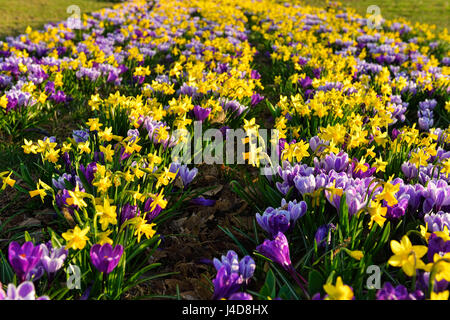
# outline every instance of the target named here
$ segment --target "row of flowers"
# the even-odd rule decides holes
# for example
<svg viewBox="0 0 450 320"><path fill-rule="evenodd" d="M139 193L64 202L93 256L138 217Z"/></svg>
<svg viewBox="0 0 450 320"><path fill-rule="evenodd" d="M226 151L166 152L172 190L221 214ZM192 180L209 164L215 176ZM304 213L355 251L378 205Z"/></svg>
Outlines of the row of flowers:
<svg viewBox="0 0 450 320"><path fill-rule="evenodd" d="M382 21L381 29L370 28L367 20L333 2L325 9L287 3L282 4L261 1L241 4L248 17L254 43L265 63L258 66L267 92L279 96L277 103L266 102L273 119L273 126L279 133L278 154L282 162L269 177L261 176L253 189L247 182L235 189L257 212L255 221L267 238L262 242L259 230L254 233L256 264L253 283L249 282L247 269L241 264L236 268L238 259L233 250L221 258L224 266L216 263L215 297L229 298L239 294L241 298L276 299L449 299L450 246L449 229L450 206L449 97L448 31L434 33L432 26L417 24L413 26L405 21ZM378 285L371 285L371 270L377 270ZM259 288L255 285L265 278L263 286Z"/></svg>
<svg viewBox="0 0 450 320"><path fill-rule="evenodd" d="M67 22L46 25L42 31L27 30L25 35L8 38L0 44L0 94L3 120L17 119L17 114L31 114L36 108L43 114L75 108L81 103L86 119L64 140L51 136L24 140L22 147L24 153L33 158L39 169L38 182L32 178L27 167L22 164L19 170L2 172L3 190L10 187L42 200L43 205L53 207L58 229L47 227L45 244L26 232L24 245L12 241L8 247L9 274L1 277L9 284L6 292L0 291L2 299L28 299L36 297L56 299L120 299L137 284L163 275L154 273L159 263L148 264L149 258L158 247L163 236L156 231L157 226L186 204L211 205L212 200L199 197L189 186L199 171L171 159L171 151L183 139L174 134L175 130L187 129L193 131L194 120L203 122L205 127L227 128L238 125L252 106L262 100L255 90L261 86L257 73L249 67L254 57L244 27L245 15L231 3L224 8L236 16L231 24L207 2L159 1L129 1L109 9L104 9L84 18L81 30L71 30ZM78 276L80 284L73 289L66 280L66 274ZM18 177L24 182L19 185L16 181Z"/></svg>

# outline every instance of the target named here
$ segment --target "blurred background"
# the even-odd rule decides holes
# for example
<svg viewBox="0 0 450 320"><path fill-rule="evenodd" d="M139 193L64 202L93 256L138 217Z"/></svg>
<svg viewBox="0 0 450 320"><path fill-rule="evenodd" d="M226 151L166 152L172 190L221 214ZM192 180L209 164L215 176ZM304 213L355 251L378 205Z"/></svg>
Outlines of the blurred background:
<svg viewBox="0 0 450 320"><path fill-rule="evenodd" d="M48 22L57 22L69 18L75 11L68 13L67 8L73 5L79 6L81 14L91 12L106 7L110 7L120 1L116 0L105 1L99 0L0 0L1 15L0 18L0 38L9 35L16 35L25 31L25 28L29 25L33 28L39 28ZM404 18L413 22L427 23L436 25L438 30L449 29L450 13L450 5L448 0L341 0L340 2L344 5L355 9L355 11L365 17L368 6L376 5L380 8L381 14L385 19L400 18ZM326 6L329 0L291 0L297 3L302 3L317 6ZM285 2L290 0L273 0L280 2Z"/></svg>

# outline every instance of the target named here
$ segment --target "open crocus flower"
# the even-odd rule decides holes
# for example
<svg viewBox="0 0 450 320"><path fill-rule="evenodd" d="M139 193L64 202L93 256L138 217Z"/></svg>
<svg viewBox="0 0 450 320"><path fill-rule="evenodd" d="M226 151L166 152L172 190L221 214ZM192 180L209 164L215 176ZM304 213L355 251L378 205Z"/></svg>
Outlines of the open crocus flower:
<svg viewBox="0 0 450 320"><path fill-rule="evenodd" d="M64 247L58 248L52 248L51 242L46 244L42 244L41 247L42 251L43 251L40 263L49 275L54 275L62 267L65 260L67 256L68 252Z"/></svg>
<svg viewBox="0 0 450 320"><path fill-rule="evenodd" d="M42 253L42 249L39 245L35 247L31 241L26 242L21 246L16 242L14 241L10 243L8 252L9 256L9 261L12 267L17 275L21 281L25 281L28 275L39 262L41 258Z"/></svg>
<svg viewBox="0 0 450 320"><path fill-rule="evenodd" d="M123 252L123 245L118 245L113 249L109 243L107 243L103 245L96 244L92 246L90 252L91 260L93 264L100 272L108 274L117 266L119 262Z"/></svg>
<svg viewBox="0 0 450 320"><path fill-rule="evenodd" d="M27 281L22 283L17 287L13 284L9 284L6 293L2 288L0 284L0 300L49 300L49 297L45 296L37 297L36 296L34 285L31 281Z"/></svg>

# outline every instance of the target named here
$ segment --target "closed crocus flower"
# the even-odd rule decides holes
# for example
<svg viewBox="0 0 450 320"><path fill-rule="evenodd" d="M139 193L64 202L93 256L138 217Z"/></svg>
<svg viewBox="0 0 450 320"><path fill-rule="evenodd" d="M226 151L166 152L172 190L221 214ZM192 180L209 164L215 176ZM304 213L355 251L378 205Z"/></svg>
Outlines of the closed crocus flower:
<svg viewBox="0 0 450 320"><path fill-rule="evenodd" d="M202 108L201 106L197 105L195 105L193 110L196 120L200 121L204 121L209 115L212 109L210 108Z"/></svg>
<svg viewBox="0 0 450 320"><path fill-rule="evenodd" d="M239 291L243 282L243 277L239 273L233 272L228 272L226 266L222 266L218 271L215 279L212 281L214 286L214 293L212 299L219 299L226 298Z"/></svg>
<svg viewBox="0 0 450 320"><path fill-rule="evenodd" d="M119 262L123 252L123 245L118 245L113 248L109 243L107 243L103 245L96 244L92 246L90 252L91 260L93 264L100 272L108 274L117 266Z"/></svg>
<svg viewBox="0 0 450 320"><path fill-rule="evenodd" d="M120 214L120 223L122 224L124 223L128 220L133 218L137 216L139 216L140 211L139 210L136 206L131 205L127 203L122 208ZM146 204L148 201L147 199L147 201Z"/></svg>
<svg viewBox="0 0 450 320"><path fill-rule="evenodd" d="M256 105L263 100L264 100L264 96L261 95L257 93L256 93L252 95L251 100L251 106L255 106Z"/></svg>
<svg viewBox="0 0 450 320"><path fill-rule="evenodd" d="M72 137L74 138L75 142L80 143L86 142L89 138L89 132L88 132L85 130L73 130Z"/></svg>
<svg viewBox="0 0 450 320"><path fill-rule="evenodd" d="M443 231L446 225L449 230L450 228L450 213L445 213L442 211L438 211L440 212L426 214L424 217L424 222L427 224L429 233L430 232L438 232Z"/></svg>
<svg viewBox="0 0 450 320"><path fill-rule="evenodd" d="M256 266L255 262L249 255L243 257L239 263L239 273L242 275L245 282L248 282L251 277L253 276Z"/></svg>
<svg viewBox="0 0 450 320"><path fill-rule="evenodd" d="M193 199L189 202L195 205L208 206L214 206L216 202L216 200L211 199L207 199L203 197L198 197Z"/></svg>
<svg viewBox="0 0 450 320"><path fill-rule="evenodd" d="M312 193L315 189L316 183L314 175L310 175L308 176L297 176L294 180L295 186L299 192L303 195L307 193Z"/></svg>
<svg viewBox="0 0 450 320"><path fill-rule="evenodd" d="M217 271L224 266L226 269L228 273L237 272L239 271L239 260L238 256L236 252L232 250L229 250L226 255L222 255L220 260L216 258L213 259L213 264Z"/></svg>
<svg viewBox="0 0 450 320"><path fill-rule="evenodd" d="M32 242L26 242L21 246L16 242L14 241L10 243L8 252L9 254L9 261L20 281L25 281L28 275L36 266L39 262L41 258L42 254L42 249L39 245L35 247Z"/></svg>
<svg viewBox="0 0 450 320"><path fill-rule="evenodd" d="M289 201L289 203L287 203L285 199L282 199L281 204L281 208L283 208L287 207L287 211L289 212L289 219L293 224L294 222L305 214L307 210L307 205L305 201L301 201L297 204L297 200Z"/></svg>
<svg viewBox="0 0 450 320"><path fill-rule="evenodd" d="M401 169L403 173L408 179L412 179L417 177L418 173L417 167L415 165L408 162L406 162L401 165Z"/></svg>
<svg viewBox="0 0 450 320"><path fill-rule="evenodd" d="M276 237L272 240L266 240L260 245L256 247L257 251L261 253L261 254L282 266L285 270L290 271L292 267L290 258L289 245L286 236L281 232L279 232Z"/></svg>
<svg viewBox="0 0 450 320"><path fill-rule="evenodd" d="M279 232L285 232L289 229L290 225L289 216L288 218L289 213L284 210L273 210L269 212L266 210L262 216L258 214L256 215L256 219L261 228L270 234L271 238L275 237Z"/></svg>
<svg viewBox="0 0 450 320"><path fill-rule="evenodd" d="M317 229L317 230L315 234L315 239L317 243L318 247L324 247L326 243L330 243L329 239L327 239L328 234L330 229L335 229L335 226L332 224L326 224L321 226Z"/></svg>

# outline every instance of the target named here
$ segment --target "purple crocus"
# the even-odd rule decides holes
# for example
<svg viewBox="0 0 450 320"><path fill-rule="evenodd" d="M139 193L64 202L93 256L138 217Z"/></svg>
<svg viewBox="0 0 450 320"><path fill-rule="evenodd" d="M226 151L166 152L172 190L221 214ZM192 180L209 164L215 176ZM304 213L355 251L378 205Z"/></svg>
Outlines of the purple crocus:
<svg viewBox="0 0 450 320"><path fill-rule="evenodd" d="M73 130L72 137L74 138L75 142L79 143L82 142L82 143L86 142L89 138L89 132L88 132L85 130Z"/></svg>
<svg viewBox="0 0 450 320"><path fill-rule="evenodd" d="M195 205L208 206L214 206L216 201L216 200L211 199L207 199L203 197L198 197L193 199L189 202Z"/></svg>
<svg viewBox="0 0 450 320"><path fill-rule="evenodd" d="M120 221L121 225L127 221L128 220L133 218L137 216L139 216L139 209L135 206L131 205L127 203L122 208L120 214Z"/></svg>
<svg viewBox="0 0 450 320"><path fill-rule="evenodd" d="M43 267L49 276L51 277L62 267L65 260L67 256L68 252L64 247L57 248L53 248L50 242L46 244L41 244L42 254L39 265Z"/></svg>
<svg viewBox="0 0 450 320"><path fill-rule="evenodd" d="M100 272L108 274L117 266L119 262L123 252L123 245L118 245L113 248L108 242L103 245L96 244L91 247L90 253L91 259L93 264Z"/></svg>
<svg viewBox="0 0 450 320"><path fill-rule="evenodd" d="M429 232L433 233L437 231L443 231L445 226L449 229L450 229L450 213L445 213L442 211L440 211L436 213L425 214L424 218L424 222L427 223L428 229Z"/></svg>
<svg viewBox="0 0 450 320"><path fill-rule="evenodd" d="M448 252L450 252L450 239L449 241L445 241L440 237L436 236L436 234L432 233L428 241L428 246L427 257L429 262L433 262L434 260L434 256L437 252L440 256Z"/></svg>
<svg viewBox="0 0 450 320"><path fill-rule="evenodd" d="M226 255L222 255L220 260L216 258L213 259L213 264L218 272L222 267L226 267L227 273L234 273L232 272L238 273L242 275L243 281L247 283L253 275L256 265L253 259L249 255L243 257L239 262L239 258L236 252L232 250L229 250Z"/></svg>
<svg viewBox="0 0 450 320"><path fill-rule="evenodd" d="M256 93L252 95L251 100L251 106L255 106L256 105L263 100L264 100L264 96L263 96L258 93Z"/></svg>
<svg viewBox="0 0 450 320"><path fill-rule="evenodd" d="M210 108L202 108L201 106L197 105L195 105L193 109L193 110L196 120L203 122L209 115L210 114L212 109Z"/></svg>
<svg viewBox="0 0 450 320"><path fill-rule="evenodd" d="M272 241L267 239L261 244L256 248L258 252L280 265L289 272L292 267L290 258L289 245L286 236L280 231Z"/></svg>
<svg viewBox="0 0 450 320"><path fill-rule="evenodd" d="M145 215L145 219L149 222L150 222L154 219L161 213L162 209L162 207L158 204L152 211L151 209L151 205L153 202L154 201L153 198L148 198L145 203L144 205L144 209L143 211Z"/></svg>
<svg viewBox="0 0 450 320"><path fill-rule="evenodd" d="M198 173L198 169L197 168L189 169L187 165L181 165L179 169L179 174L183 182L183 186L185 186L185 187L190 184L197 174Z"/></svg>
<svg viewBox="0 0 450 320"><path fill-rule="evenodd" d="M425 296L421 290L417 290L413 293L409 293L406 287L402 285L398 285L395 289L390 282L386 282L383 287L377 292L376 296L377 300L422 300Z"/></svg>
<svg viewBox="0 0 450 320"><path fill-rule="evenodd" d="M405 162L401 165L401 169L403 173L406 177L407 179L411 179L416 178L418 174L418 170L417 167L409 162Z"/></svg>
<svg viewBox="0 0 450 320"><path fill-rule="evenodd" d="M312 174L308 176L298 176L294 178L294 182L295 186L299 192L303 195L307 193L311 193L315 191L316 185L316 181L315 177Z"/></svg>
<svg viewBox="0 0 450 320"><path fill-rule="evenodd" d="M33 282L27 281L22 283L17 287L11 283L9 284L6 293L3 289L0 285L0 300L51 300L46 296L36 297L35 288Z"/></svg>
<svg viewBox="0 0 450 320"><path fill-rule="evenodd" d="M28 275L36 266L39 262L41 258L42 254L42 249L40 245L35 246L31 241L26 242L21 246L16 242L14 241L10 243L8 252L9 256L9 261L12 267L19 278L21 282L25 281Z"/></svg>
<svg viewBox="0 0 450 320"><path fill-rule="evenodd" d="M306 202L302 201L298 203L296 200L287 203L285 199L282 198L281 207L276 209L270 207L266 209L262 216L258 212L256 215L256 219L261 228L270 234L272 238L276 236L279 232L285 232L293 227L296 221L307 212L307 207Z"/></svg>
<svg viewBox="0 0 450 320"><path fill-rule="evenodd" d="M92 163L88 164L85 168L83 164L80 164L79 168L82 173L86 179L89 184L91 184L94 179L94 175L97 170L97 163L95 162L90 162Z"/></svg>
<svg viewBox="0 0 450 320"><path fill-rule="evenodd" d="M234 293L227 299L230 300L253 300L253 297L249 294L245 292L236 292L238 293Z"/></svg>
<svg viewBox="0 0 450 320"><path fill-rule="evenodd" d="M315 239L318 247L325 247L326 242L327 243L329 244L330 242L329 233L330 229L331 229L335 230L336 228L333 224L329 223L321 226L318 228L315 234Z"/></svg>
<svg viewBox="0 0 450 320"><path fill-rule="evenodd" d="M301 86L305 89L311 86L313 81L312 80L310 77L307 76L304 78L299 79L299 82Z"/></svg>
<svg viewBox="0 0 450 320"><path fill-rule="evenodd" d="M251 70L251 77L252 79L256 79L256 80L261 78L261 77L260 73L256 70Z"/></svg>
<svg viewBox="0 0 450 320"><path fill-rule="evenodd" d="M228 272L226 267L224 264L218 271L215 279L212 281L214 286L214 293L212 299L220 299L228 297L235 293L240 289L243 282L243 277L239 273L233 272Z"/></svg>

